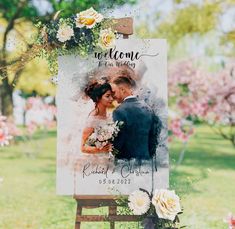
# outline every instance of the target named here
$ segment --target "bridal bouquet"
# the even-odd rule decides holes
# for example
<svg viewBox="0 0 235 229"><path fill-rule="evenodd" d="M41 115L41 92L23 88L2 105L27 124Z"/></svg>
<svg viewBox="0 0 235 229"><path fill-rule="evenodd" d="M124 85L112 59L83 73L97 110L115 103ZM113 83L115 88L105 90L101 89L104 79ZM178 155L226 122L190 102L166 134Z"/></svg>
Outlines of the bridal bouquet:
<svg viewBox="0 0 235 229"><path fill-rule="evenodd" d="M123 125L123 122L121 122L115 121L117 122L112 122L108 123L105 125L100 126L94 129L94 131L88 139L87 144L91 146L95 146L100 149L102 148L113 141L118 134L122 125Z"/></svg>
<svg viewBox="0 0 235 229"><path fill-rule="evenodd" d="M128 202L125 202L124 205L127 205L132 214L139 215L143 219L142 222L144 229L175 229L184 228L179 226L179 221L178 214L182 213L179 198L179 196L175 194L175 191L168 190L164 189L156 189L153 194L149 194L145 189L139 189L130 194L128 198Z"/></svg>

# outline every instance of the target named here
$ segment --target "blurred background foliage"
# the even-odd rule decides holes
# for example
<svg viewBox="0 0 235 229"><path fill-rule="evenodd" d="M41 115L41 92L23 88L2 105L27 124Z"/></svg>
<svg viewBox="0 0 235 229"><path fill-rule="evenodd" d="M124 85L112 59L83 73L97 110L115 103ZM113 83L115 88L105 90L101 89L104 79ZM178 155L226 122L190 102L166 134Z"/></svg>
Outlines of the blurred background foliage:
<svg viewBox="0 0 235 229"><path fill-rule="evenodd" d="M200 43L199 45L209 41L206 48L206 54L210 56L215 55L219 52L224 55L229 56L233 56L234 52L235 39L234 34L234 26L230 26L229 30L223 28L232 23L233 17L228 14L234 11L235 1L231 0L226 0L224 1L173 1L171 11L167 13L162 13L156 12L155 17L154 26L150 27L149 24L151 22L146 21L137 27L136 32L141 38L153 37L151 38L162 37L166 38L170 46L169 51L169 57L179 58L183 51L188 47L188 52L183 54L189 56L192 49L192 44L196 42ZM179 46L181 50L179 54ZM216 43L209 43L216 41ZM224 26L223 24L228 24Z"/></svg>

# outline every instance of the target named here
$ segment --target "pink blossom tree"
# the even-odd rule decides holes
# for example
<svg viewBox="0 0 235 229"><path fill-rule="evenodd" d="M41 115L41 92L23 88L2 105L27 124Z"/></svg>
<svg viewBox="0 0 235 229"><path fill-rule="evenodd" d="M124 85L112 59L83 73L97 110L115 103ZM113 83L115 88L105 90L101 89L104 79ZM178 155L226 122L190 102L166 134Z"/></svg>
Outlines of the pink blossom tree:
<svg viewBox="0 0 235 229"><path fill-rule="evenodd" d="M182 61L171 65L169 73L169 91L170 103L173 109L177 110L182 119L191 120L194 122L199 120L205 122L209 125L219 134L224 138L230 141L235 147L235 85L234 66L229 65L217 73L210 73L203 70L199 67L195 65L193 59L190 60Z"/></svg>
<svg viewBox="0 0 235 229"><path fill-rule="evenodd" d="M32 135L37 129L42 128L47 130L55 127L56 125L56 114L57 110L55 105L49 104L44 101L41 97L37 96L38 97L29 97L26 102L25 108L26 120L27 134Z"/></svg>
<svg viewBox="0 0 235 229"><path fill-rule="evenodd" d="M213 128L213 129L225 139L229 140L235 148L235 71L235 65L230 65L230 64L221 71L214 76L214 81L208 91L209 99L209 105L207 111L207 121Z"/></svg>

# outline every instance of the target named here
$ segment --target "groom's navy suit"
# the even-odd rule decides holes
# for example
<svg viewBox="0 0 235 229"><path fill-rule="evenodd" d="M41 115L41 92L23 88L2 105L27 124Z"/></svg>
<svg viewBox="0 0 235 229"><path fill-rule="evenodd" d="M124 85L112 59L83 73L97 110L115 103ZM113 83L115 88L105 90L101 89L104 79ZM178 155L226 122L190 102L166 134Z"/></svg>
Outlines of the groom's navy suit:
<svg viewBox="0 0 235 229"><path fill-rule="evenodd" d="M154 138L153 133L153 129L154 115L150 107L143 101L141 101L136 98L130 98L125 99L121 105L113 112L113 121L123 121L124 123L117 137L114 141L114 148L118 150L119 152L116 157L119 159L129 159L133 158L143 160L141 159L147 160L151 158L151 149L155 143L151 140Z"/></svg>

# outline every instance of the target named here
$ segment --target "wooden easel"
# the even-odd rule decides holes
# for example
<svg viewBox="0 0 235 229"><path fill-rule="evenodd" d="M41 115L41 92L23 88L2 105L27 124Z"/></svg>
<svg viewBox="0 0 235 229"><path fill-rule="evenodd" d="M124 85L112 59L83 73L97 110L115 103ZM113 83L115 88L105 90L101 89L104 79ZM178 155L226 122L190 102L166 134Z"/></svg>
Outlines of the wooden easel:
<svg viewBox="0 0 235 229"><path fill-rule="evenodd" d="M139 221L139 216L133 215L117 215L117 207L122 205L117 203L118 196L108 196L101 195L97 196L85 195L74 195L74 199L75 199L77 203L77 207L75 223L75 229L80 229L81 227L81 222L110 222L110 229L115 229L115 222L130 222ZM129 17L125 18L115 19L116 23L114 27L116 31L120 34L122 34L124 39L126 39L131 35L133 34L133 19ZM108 215L82 215L82 209L85 208L98 208L101 207L108 207Z"/></svg>
<svg viewBox="0 0 235 229"><path fill-rule="evenodd" d="M77 209L75 223L75 229L80 229L81 227L81 222L110 222L110 229L115 229L115 222L129 222L140 221L140 217L135 215L118 215L117 212L117 207L122 205L117 203L116 201L118 197L119 196L77 196L75 195L74 197L77 202ZM108 215L82 215L82 209L85 208L98 208L101 207L108 207Z"/></svg>

